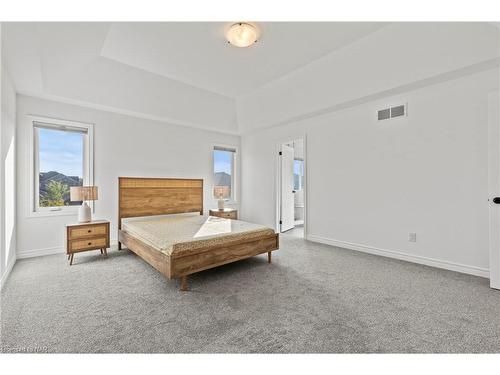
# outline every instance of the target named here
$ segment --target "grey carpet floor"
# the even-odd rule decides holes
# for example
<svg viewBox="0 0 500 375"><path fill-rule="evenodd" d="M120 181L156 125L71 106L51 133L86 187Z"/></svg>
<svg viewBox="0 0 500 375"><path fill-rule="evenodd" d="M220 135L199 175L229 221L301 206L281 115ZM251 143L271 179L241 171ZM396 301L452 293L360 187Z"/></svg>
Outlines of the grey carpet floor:
<svg viewBox="0 0 500 375"><path fill-rule="evenodd" d="M97 252L75 256L75 265L69 268L64 254L19 260L15 266L1 294L1 345L3 351L17 350L59 352L210 352L277 353L324 352L500 352L500 292L491 290L486 279L308 242L292 234L281 235L281 249L273 254L273 264L268 264L264 255L197 274L190 278L191 292L180 293L177 280L169 281L129 251L110 251L108 260L100 257Z"/></svg>

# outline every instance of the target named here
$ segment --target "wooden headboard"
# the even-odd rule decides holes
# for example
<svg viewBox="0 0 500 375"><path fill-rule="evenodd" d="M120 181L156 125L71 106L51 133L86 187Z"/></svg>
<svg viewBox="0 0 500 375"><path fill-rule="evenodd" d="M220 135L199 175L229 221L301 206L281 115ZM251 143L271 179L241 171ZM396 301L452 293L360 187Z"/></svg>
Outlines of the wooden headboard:
<svg viewBox="0 0 500 375"><path fill-rule="evenodd" d="M150 178L126 177L119 177L119 203L118 224L121 229L121 218L193 212L199 212L201 216L203 213L203 179Z"/></svg>

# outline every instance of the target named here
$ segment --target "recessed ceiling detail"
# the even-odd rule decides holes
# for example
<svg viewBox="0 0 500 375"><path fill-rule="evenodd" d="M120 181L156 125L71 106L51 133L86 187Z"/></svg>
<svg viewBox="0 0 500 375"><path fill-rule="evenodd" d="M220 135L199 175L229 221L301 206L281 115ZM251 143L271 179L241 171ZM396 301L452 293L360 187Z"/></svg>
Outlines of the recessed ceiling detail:
<svg viewBox="0 0 500 375"><path fill-rule="evenodd" d="M140 69L172 79L206 90L232 98L246 94L272 81L280 78L300 68L381 28L387 24L375 23L323 23L263 22L258 24L259 32L258 45L245 48L232 48L223 39L230 24L210 22L173 22L151 23L112 23L101 50L101 56Z"/></svg>
<svg viewBox="0 0 500 375"><path fill-rule="evenodd" d="M87 106L176 124L203 128L228 133L239 133L239 125L237 100L282 79L316 61L383 28L386 24L379 23L263 22L255 25L259 46L244 48L233 48L223 41L230 24L218 22L183 22L61 23L55 22L29 23L6 23L2 25L2 46L6 64L18 93Z"/></svg>

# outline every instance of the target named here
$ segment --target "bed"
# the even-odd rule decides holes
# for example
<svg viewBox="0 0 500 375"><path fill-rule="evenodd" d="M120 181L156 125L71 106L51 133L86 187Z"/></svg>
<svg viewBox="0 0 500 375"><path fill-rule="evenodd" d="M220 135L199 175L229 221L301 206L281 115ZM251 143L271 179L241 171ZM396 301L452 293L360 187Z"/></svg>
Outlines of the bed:
<svg viewBox="0 0 500 375"><path fill-rule="evenodd" d="M268 262L271 263L271 253L279 248L279 236L270 228L247 222L203 215L203 179L146 178L127 177L119 177L118 248L125 246L144 260L169 279L180 279L180 291L189 291L187 276L200 271L262 254L267 254Z"/></svg>

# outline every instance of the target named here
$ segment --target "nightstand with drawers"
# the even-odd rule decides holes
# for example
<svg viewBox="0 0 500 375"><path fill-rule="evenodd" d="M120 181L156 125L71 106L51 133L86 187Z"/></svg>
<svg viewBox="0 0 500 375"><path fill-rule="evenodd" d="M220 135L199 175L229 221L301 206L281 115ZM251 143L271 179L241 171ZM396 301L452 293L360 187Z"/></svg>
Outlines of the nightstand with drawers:
<svg viewBox="0 0 500 375"><path fill-rule="evenodd" d="M218 217L227 218L235 220L237 220L238 213L237 209L227 208L225 208L221 210L217 209L210 209L209 211L209 215Z"/></svg>
<svg viewBox="0 0 500 375"><path fill-rule="evenodd" d="M106 220L97 220L85 223L66 224L66 249L70 265L72 265L74 256L75 253L87 251L98 250L107 257L107 250L110 246L109 228L110 222Z"/></svg>

